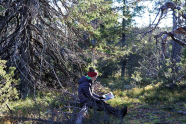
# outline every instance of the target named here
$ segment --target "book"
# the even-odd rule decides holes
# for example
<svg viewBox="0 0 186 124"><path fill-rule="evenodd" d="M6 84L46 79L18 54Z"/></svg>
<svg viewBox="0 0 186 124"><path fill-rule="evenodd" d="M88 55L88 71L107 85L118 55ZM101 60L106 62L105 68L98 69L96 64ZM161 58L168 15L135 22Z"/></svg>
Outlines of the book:
<svg viewBox="0 0 186 124"><path fill-rule="evenodd" d="M106 101L110 99L114 98L114 96L112 92L109 92L109 93L102 95L105 99L102 99Z"/></svg>

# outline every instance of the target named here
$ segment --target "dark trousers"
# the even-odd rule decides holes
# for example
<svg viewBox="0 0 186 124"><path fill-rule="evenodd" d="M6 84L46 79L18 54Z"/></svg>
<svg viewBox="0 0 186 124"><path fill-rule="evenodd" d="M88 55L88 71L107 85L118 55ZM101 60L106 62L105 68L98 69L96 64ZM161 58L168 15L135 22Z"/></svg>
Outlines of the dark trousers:
<svg viewBox="0 0 186 124"><path fill-rule="evenodd" d="M86 101L86 106L87 106L92 109L93 108L94 108L98 111L103 111L103 110L108 114L110 114L117 117L120 117L120 110L113 107L103 101L97 101L99 102L95 101L88 101L87 103Z"/></svg>

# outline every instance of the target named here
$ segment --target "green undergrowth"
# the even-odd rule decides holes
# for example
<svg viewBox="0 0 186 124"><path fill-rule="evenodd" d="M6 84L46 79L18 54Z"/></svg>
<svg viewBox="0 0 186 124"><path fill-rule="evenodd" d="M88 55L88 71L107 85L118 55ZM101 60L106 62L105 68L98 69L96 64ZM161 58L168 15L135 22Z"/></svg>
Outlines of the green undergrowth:
<svg viewBox="0 0 186 124"><path fill-rule="evenodd" d="M112 92L114 93L115 97L114 99L109 100L109 103L113 105L118 105L122 103L129 104L130 104L133 102L137 102L141 103L152 104L158 102L168 102L185 101L186 99L186 92L185 88L179 85L175 88L173 89L169 89L164 86L162 82L153 83L149 83L145 85L143 83L141 84L137 84L133 85L126 81L107 79L103 80L101 80L103 86L104 85L105 87L109 87Z"/></svg>
<svg viewBox="0 0 186 124"><path fill-rule="evenodd" d="M186 123L186 92L185 88L178 84L176 88L172 89L168 89L160 82L155 83L155 81L152 83L148 82L140 84L131 84L130 81L126 81L122 79L102 79L100 81L103 86L106 87L107 91L112 91L115 96L116 97L107 101L113 107L121 109L126 105L128 106L128 113L123 119L119 119L110 115L105 114L105 112L96 112L92 109L89 109L87 114L85 118L85 123L89 124L96 123L101 124L105 124L109 122L117 124L122 123L130 124L137 123ZM11 102L8 104L10 108L13 112L13 116L21 117L34 118L40 118L46 120L51 120L68 123L72 123L76 116L76 114L68 114L69 113L78 113L79 109L70 108L64 106L73 106L80 107L79 104L74 104L74 99L67 94L63 94L59 91L55 90L41 90L37 92L36 96L29 97L24 100L19 100ZM2 113L5 115L11 115L11 114L8 108ZM61 114L65 112L67 115ZM184 84L183 82L179 84ZM2 121L0 118L0 122Z"/></svg>
<svg viewBox="0 0 186 124"><path fill-rule="evenodd" d="M34 96L30 96L25 99L21 99L14 101L8 103L8 107L6 108L4 108L3 112L0 113L0 124L7 121L4 120L6 119L3 119L3 116L12 116L17 118L17 121L13 123L21 123L20 122L20 121L21 120L16 117L23 118L28 118L26 120L29 118L34 119L50 120L52 122L60 122L69 121L69 120L74 117L67 116L69 117L63 117L63 113L74 113L78 111L80 107L80 105L78 104L74 105L75 100L73 101L71 96L70 96L67 94L63 94L61 91L57 90L51 90L53 89L47 90L44 89L36 92L38 93ZM77 108L75 109L68 107L65 106L77 106ZM14 122L13 121L11 118L7 123L12 123ZM28 123L32 121L23 121L23 123ZM72 101L74 102L69 102ZM35 123L37 122L32 122Z"/></svg>
<svg viewBox="0 0 186 124"><path fill-rule="evenodd" d="M166 86L161 82L157 82L153 81L149 83L150 79L140 83L141 84L133 84L126 80L125 82L123 79L103 79L101 81L105 87L109 87L115 96L116 97L106 102L112 105L110 106L114 106L120 108L124 107L126 104L128 107L128 113L124 119L126 124L127 123L186 123L186 90L184 81L180 82L176 88L170 89L166 88Z"/></svg>

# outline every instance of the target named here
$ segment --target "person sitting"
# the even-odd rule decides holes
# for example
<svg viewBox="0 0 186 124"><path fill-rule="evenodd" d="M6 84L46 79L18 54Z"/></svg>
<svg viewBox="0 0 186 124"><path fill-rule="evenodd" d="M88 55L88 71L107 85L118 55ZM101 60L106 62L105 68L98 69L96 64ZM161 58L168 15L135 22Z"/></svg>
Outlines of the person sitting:
<svg viewBox="0 0 186 124"><path fill-rule="evenodd" d="M108 114L114 115L116 117L124 117L127 113L127 106L126 106L120 110L113 107L106 103L105 103L104 99L106 99L102 96L100 96L92 92L92 85L96 79L98 75L97 71L92 67L90 67L87 76L83 76L80 78L78 82L79 84L78 90L78 94L80 101L81 106L84 106L86 103L86 105L88 108L92 108L96 106L97 107L97 111L102 111L104 110Z"/></svg>

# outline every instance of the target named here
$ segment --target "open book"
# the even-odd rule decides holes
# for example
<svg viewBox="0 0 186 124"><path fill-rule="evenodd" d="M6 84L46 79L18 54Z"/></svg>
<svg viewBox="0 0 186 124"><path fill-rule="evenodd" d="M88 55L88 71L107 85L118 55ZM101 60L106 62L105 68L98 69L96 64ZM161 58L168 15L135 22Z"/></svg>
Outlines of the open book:
<svg viewBox="0 0 186 124"><path fill-rule="evenodd" d="M112 92L102 95L105 99L102 99L106 101L110 99L114 98L114 96Z"/></svg>

